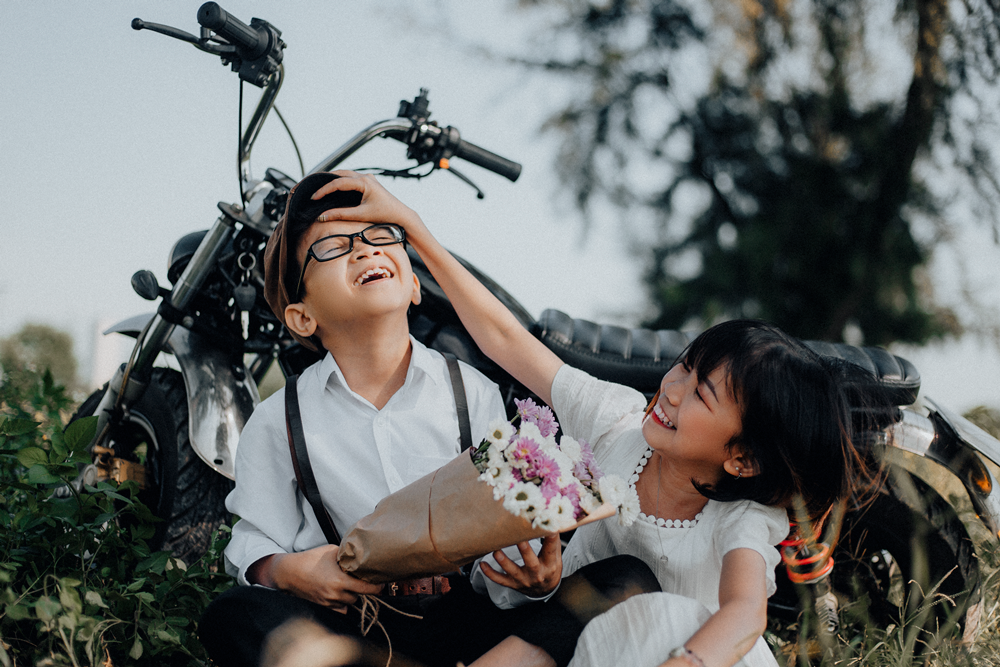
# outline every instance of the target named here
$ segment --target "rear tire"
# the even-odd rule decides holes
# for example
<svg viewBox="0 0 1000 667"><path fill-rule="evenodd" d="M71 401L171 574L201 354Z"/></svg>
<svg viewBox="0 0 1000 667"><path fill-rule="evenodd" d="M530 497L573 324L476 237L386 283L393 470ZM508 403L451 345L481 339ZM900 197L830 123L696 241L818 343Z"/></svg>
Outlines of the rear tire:
<svg viewBox="0 0 1000 667"><path fill-rule="evenodd" d="M155 367L149 386L142 397L130 410L128 418L111 433L107 446L114 449L116 457L135 462L145 459L146 485L138 497L163 522L156 524L154 536L148 541L151 549L169 551L186 562L193 562L206 551L213 534L230 517L225 508L225 499L234 483L213 470L198 457L189 441L187 398L182 376L177 371ZM106 386L86 398L72 419L93 414L106 390Z"/></svg>

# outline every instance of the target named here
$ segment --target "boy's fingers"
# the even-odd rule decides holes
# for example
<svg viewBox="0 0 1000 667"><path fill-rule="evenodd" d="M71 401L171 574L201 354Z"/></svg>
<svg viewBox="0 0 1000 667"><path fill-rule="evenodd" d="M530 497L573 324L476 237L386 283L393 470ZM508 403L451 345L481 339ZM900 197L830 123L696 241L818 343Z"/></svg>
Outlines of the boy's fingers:
<svg viewBox="0 0 1000 667"><path fill-rule="evenodd" d="M499 584L509 588L518 588L521 584L521 582L506 574L499 572L486 563L481 561L480 567L486 577Z"/></svg>
<svg viewBox="0 0 1000 667"><path fill-rule="evenodd" d="M535 569L538 565L538 558L536 555L529 542L521 542L516 545L522 557L523 566L529 569Z"/></svg>
<svg viewBox="0 0 1000 667"><path fill-rule="evenodd" d="M530 585L531 574L525 567L507 557L501 550L493 554L498 563L503 569L510 581L512 581L521 586L525 586ZM504 585L512 586L509 583Z"/></svg>
<svg viewBox="0 0 1000 667"><path fill-rule="evenodd" d="M560 536L557 534L555 535L546 536L542 538L542 544L541 553L553 553L561 548Z"/></svg>

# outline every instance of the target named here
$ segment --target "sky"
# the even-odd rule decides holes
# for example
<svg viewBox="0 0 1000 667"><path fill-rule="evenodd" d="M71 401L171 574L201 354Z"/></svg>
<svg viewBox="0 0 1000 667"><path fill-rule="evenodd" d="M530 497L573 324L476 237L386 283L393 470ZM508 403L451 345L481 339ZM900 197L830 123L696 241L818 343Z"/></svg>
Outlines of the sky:
<svg viewBox="0 0 1000 667"><path fill-rule="evenodd" d="M216 202L239 200L236 170L238 79L219 59L166 36L130 29L132 18L171 25L196 34L198 2L34 2L0 0L0 22L11 63L0 101L0 337L12 335L26 322L46 323L73 334L83 381L103 383L109 357L127 355L127 341L97 345L101 328L153 307L133 293L128 281L135 270L150 269L166 284L166 260L173 243L186 233L208 228L217 216ZM471 53L440 31L448 23L469 43L501 49L526 42L525 21L504 9L509 3L447 3L411 0L299 2L228 0L221 5L244 22L259 16L283 31L286 78L276 104L293 131L308 170L362 128L395 115L400 101L428 88L433 119L459 128L464 138L524 165L516 184L471 165L463 170L486 194L484 201L451 174L439 173L423 181L386 181L387 187L420 214L445 245L495 279L536 316L549 307L598 322L634 326L645 315L640 255L612 216L597 216L587 234L553 172L556 138L540 133L540 126L568 95L566 86ZM923 394L960 411L981 403L1000 407L1000 351L971 339L919 349L893 348L916 365L923 379ZM984 227L970 226L958 256L983 303L1000 312L1000 253ZM300 177L292 145L276 117L271 115L254 150L253 171L261 177L268 166ZM384 141L357 154L347 166L404 167L403 144ZM957 282L945 269L933 273L941 296L955 292ZM244 120L257 100L258 89L245 86Z"/></svg>

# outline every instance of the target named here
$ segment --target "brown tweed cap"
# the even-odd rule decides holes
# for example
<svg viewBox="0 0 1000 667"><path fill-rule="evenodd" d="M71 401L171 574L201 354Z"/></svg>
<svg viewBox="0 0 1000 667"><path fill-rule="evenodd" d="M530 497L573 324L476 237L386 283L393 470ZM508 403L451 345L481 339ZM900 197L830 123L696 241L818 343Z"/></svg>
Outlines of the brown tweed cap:
<svg viewBox="0 0 1000 667"><path fill-rule="evenodd" d="M308 226L315 222L320 214L332 208L356 206L361 202L361 193L354 191L334 192L318 200L311 200L312 195L327 183L339 177L330 173L315 173L307 176L294 186L289 193L285 213L273 231L264 251L265 299L280 322L285 323L285 309L296 296L290 292L295 289L300 265L296 256L298 243ZM317 343L289 331L294 339L310 350L318 351ZM290 266L294 275L289 275Z"/></svg>

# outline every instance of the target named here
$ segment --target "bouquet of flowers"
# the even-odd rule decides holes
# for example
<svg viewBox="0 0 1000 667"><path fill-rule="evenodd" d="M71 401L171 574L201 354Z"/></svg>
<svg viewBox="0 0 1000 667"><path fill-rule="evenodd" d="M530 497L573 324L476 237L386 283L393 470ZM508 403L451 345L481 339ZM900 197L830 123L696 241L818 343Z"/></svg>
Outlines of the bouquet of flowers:
<svg viewBox="0 0 1000 667"><path fill-rule="evenodd" d="M539 406L530 399L515 400L520 426L516 431L511 423L500 420L492 424L489 433L472 455L475 466L481 473L479 479L493 487L494 500L501 500L508 511L531 522L532 527L561 532L571 529L606 503L616 508L621 524L630 525L638 514L639 506L635 492L616 475L605 476L597 466L589 444L564 435L557 443L558 424L549 406Z"/></svg>
<svg viewBox="0 0 1000 667"><path fill-rule="evenodd" d="M493 423L483 443L462 454L441 468L381 500L372 513L358 521L339 546L338 562L344 571L374 584L451 572L487 553L538 537L577 528L583 524L619 514L619 521L628 524L638 515L639 503L635 491L615 475L604 476L595 464L590 446L564 435L558 444L554 436L558 428L549 407L540 408L529 400L517 402L519 429L502 420Z"/></svg>

